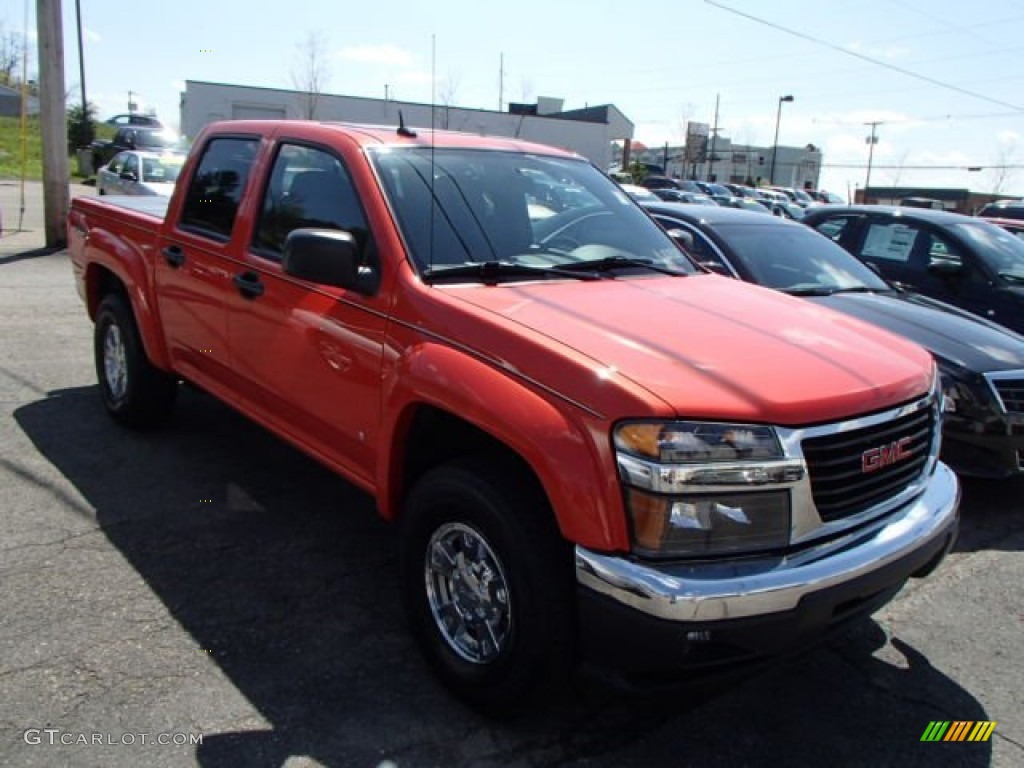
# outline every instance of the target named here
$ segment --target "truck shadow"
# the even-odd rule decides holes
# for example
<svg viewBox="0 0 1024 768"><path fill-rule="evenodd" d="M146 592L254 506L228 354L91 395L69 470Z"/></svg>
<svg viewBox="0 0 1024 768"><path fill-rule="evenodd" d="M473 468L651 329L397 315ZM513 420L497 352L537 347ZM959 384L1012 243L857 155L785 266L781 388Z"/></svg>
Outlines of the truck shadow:
<svg viewBox="0 0 1024 768"><path fill-rule="evenodd" d="M15 412L15 420L38 449L76 488L89 506L68 504L70 510L89 516L91 507L103 532L179 622L269 724L269 729L206 734L195 758L203 766L282 766L292 757L307 756L326 766L376 766L387 760L399 766L711 765L730 766L749 764L906 765L902 750L929 764L988 765L990 744L918 744L929 720L988 720L980 702L898 637L889 643L904 661L894 665L872 655L889 642L879 625L868 621L812 651L742 683L668 696L628 697L582 683L564 700L516 720L497 723L457 704L440 689L409 639L398 602L396 535L376 516L371 498L212 399L186 388L175 420L159 433L129 433L114 426L102 411L94 386L58 391Z"/></svg>

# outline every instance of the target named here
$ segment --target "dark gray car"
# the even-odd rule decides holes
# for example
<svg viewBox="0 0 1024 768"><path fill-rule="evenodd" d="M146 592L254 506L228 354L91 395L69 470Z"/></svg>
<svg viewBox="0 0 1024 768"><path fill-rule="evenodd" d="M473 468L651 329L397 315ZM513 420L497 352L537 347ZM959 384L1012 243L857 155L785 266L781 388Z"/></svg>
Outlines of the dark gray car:
<svg viewBox="0 0 1024 768"><path fill-rule="evenodd" d="M884 277L925 295L956 306L1024 334L1024 241L989 221L945 211L889 206L835 206L809 210L802 222L814 228L875 269Z"/></svg>
<svg viewBox="0 0 1024 768"><path fill-rule="evenodd" d="M686 243L695 261L717 272L810 299L822 305L909 338L932 352L940 368L946 400L942 458L961 474L1000 477L1024 472L1024 336L944 303L894 287L836 244L800 223L727 208L698 208L680 204L643 204L666 229L683 229L694 242Z"/></svg>

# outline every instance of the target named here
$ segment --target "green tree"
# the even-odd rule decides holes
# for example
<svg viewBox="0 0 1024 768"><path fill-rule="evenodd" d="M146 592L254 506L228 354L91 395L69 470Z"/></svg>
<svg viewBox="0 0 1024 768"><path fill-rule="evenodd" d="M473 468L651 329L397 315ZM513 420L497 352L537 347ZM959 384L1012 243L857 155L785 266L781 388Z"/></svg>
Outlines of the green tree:
<svg viewBox="0 0 1024 768"><path fill-rule="evenodd" d="M89 146L96 136L96 117L97 109L94 104L90 103L86 106L76 105L69 108L67 114L68 154L74 154L78 148Z"/></svg>

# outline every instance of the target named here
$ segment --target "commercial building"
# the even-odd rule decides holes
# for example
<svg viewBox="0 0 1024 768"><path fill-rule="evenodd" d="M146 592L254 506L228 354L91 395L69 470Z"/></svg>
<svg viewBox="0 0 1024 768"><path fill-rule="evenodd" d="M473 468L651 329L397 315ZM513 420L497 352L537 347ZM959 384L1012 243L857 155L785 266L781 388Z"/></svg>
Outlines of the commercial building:
<svg viewBox="0 0 1024 768"><path fill-rule="evenodd" d="M535 104L510 104L508 112L329 94L317 94L313 111L314 119L398 126L400 112L406 126L423 129L431 127L518 138L566 149L584 156L604 170L617 158L612 157L613 142L628 142L633 138L634 125L613 104L563 111L563 99L539 98ZM208 123L226 119L299 119L309 116L312 107L310 94L297 91L187 80L180 104L181 132L191 139Z"/></svg>

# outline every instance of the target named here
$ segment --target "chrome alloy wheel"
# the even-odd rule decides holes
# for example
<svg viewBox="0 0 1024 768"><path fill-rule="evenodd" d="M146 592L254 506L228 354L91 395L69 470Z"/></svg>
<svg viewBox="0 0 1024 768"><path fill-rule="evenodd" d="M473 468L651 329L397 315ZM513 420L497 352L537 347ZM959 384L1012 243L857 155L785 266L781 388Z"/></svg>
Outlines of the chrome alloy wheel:
<svg viewBox="0 0 1024 768"><path fill-rule="evenodd" d="M106 382L111 397L115 400L123 399L127 391L127 368L125 346L120 329L116 323L112 323L106 328L103 340L103 363Z"/></svg>
<svg viewBox="0 0 1024 768"><path fill-rule="evenodd" d="M428 601L436 624L448 645L462 658L472 663L483 664L494 661L508 645L511 628L511 608L507 582L501 563L482 535L474 529L461 523L447 523L436 530L430 538L425 556L425 578Z"/></svg>

